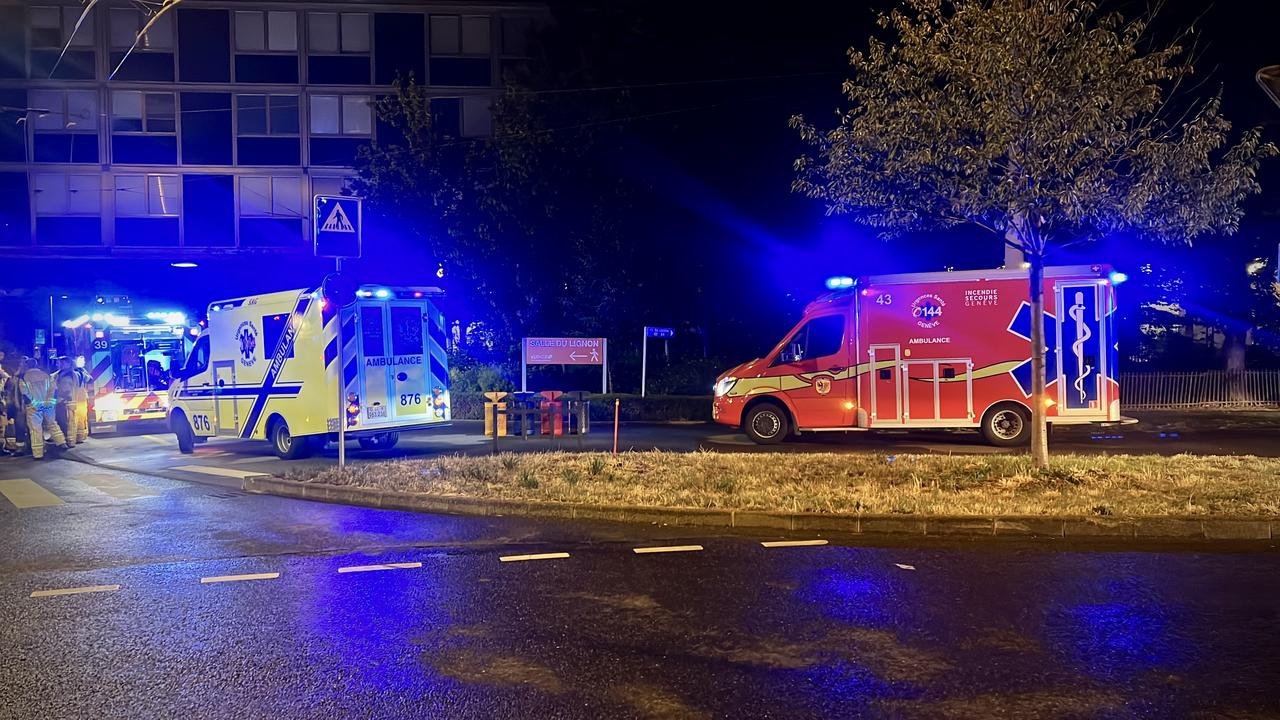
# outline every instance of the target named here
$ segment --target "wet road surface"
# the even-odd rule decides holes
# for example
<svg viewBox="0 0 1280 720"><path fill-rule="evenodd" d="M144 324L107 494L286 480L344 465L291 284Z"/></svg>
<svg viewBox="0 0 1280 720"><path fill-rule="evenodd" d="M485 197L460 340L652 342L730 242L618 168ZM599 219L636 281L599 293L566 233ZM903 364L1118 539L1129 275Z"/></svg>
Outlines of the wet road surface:
<svg viewBox="0 0 1280 720"><path fill-rule="evenodd" d="M1276 717L1280 707L1280 554L1273 545L1197 546L1191 551L1090 549L1058 542L857 546L839 537L778 537L657 527L441 516L346 507L243 494L228 488L113 472L70 461L0 461L0 718L147 717L252 718L431 718ZM761 542L827 540L827 544L766 547Z"/></svg>

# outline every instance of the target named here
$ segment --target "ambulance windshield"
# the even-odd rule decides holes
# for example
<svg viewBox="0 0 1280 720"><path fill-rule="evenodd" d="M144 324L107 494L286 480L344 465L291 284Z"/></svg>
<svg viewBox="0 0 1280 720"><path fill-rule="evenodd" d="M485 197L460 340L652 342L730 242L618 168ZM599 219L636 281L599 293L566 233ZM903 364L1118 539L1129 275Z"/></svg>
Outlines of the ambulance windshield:
<svg viewBox="0 0 1280 720"><path fill-rule="evenodd" d="M117 341L112 353L115 389L119 391L167 391L172 379L172 370L182 365L184 358L182 339L164 339L140 338Z"/></svg>

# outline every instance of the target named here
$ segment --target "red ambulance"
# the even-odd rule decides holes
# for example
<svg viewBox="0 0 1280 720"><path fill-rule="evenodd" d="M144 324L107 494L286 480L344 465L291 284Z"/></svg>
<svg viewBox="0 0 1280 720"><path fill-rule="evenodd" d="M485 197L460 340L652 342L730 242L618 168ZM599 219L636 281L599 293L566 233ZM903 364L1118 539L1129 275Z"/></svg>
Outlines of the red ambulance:
<svg viewBox="0 0 1280 720"><path fill-rule="evenodd" d="M1007 447L1030 442L1031 324L1027 270L999 269L830 279L826 285L834 291L809 304L800 321L768 355L733 368L717 379L712 417L719 423L740 428L762 445L780 442L793 434L884 429L971 428L980 430L990 443ZM1115 284L1125 279L1105 265L1046 267L1044 285L1048 422L1056 424L1120 422Z"/></svg>

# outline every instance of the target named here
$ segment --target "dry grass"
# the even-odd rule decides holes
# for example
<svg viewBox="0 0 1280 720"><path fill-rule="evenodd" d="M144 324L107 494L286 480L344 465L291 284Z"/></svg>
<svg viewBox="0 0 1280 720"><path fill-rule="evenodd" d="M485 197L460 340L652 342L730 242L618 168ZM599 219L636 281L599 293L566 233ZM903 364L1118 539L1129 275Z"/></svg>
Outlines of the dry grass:
<svg viewBox="0 0 1280 720"><path fill-rule="evenodd" d="M336 469L295 472L296 480L446 496L658 507L741 509L795 512L948 515L1280 516L1280 459L1248 456L1135 456L1057 455L1050 470L1036 470L1025 455L964 456L801 453L676 453L655 451L626 453L615 458L602 453L547 453L474 457L459 456L359 465L340 472Z"/></svg>

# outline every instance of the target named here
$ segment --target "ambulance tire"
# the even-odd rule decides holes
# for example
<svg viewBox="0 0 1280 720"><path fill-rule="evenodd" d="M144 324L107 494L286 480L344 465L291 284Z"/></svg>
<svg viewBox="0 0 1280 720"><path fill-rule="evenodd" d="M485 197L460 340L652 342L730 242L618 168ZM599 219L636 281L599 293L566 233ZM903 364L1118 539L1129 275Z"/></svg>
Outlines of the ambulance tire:
<svg viewBox="0 0 1280 720"><path fill-rule="evenodd" d="M193 431L184 414L178 412L173 415L170 420L171 428L175 434L180 452L184 454L193 454L196 441Z"/></svg>
<svg viewBox="0 0 1280 720"><path fill-rule="evenodd" d="M772 402L763 402L749 409L744 419L743 426L744 431L753 442L764 445L783 443L790 434L790 421L787 411L782 406Z"/></svg>
<svg viewBox="0 0 1280 720"><path fill-rule="evenodd" d="M1015 447L1029 444L1031 437L1031 413L1021 405L1013 403L1004 403L988 409L983 418L981 428L982 434L989 444L999 447Z"/></svg>
<svg viewBox="0 0 1280 720"><path fill-rule="evenodd" d="M307 437L295 437L291 435L286 421L278 417L270 426L269 439L276 455L281 459L290 460L303 458L311 454L314 444Z"/></svg>
<svg viewBox="0 0 1280 720"><path fill-rule="evenodd" d="M371 436L358 438L358 441L361 448L368 451L385 450L393 448L397 444L399 437L399 432L389 432Z"/></svg>

